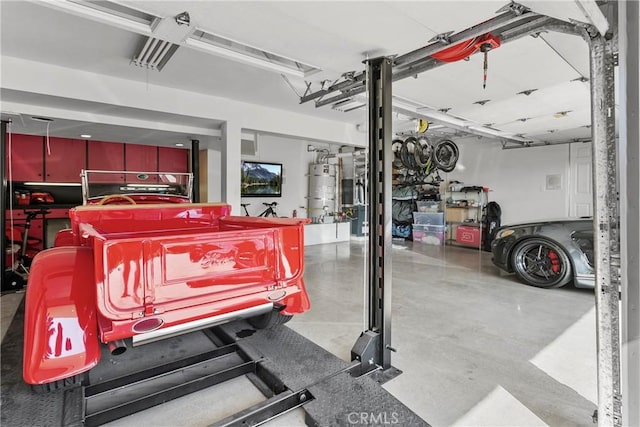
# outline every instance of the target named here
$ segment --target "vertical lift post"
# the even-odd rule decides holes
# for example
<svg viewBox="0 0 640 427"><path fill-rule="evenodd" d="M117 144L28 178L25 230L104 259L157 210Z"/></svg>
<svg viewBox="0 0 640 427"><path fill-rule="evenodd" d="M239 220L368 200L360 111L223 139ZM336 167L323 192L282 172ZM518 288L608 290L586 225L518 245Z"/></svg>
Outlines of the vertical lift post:
<svg viewBox="0 0 640 427"><path fill-rule="evenodd" d="M380 384L402 373L391 365L391 323L391 300L392 266L391 262L392 238L391 168L393 157L391 148L392 132L392 59L384 57L367 60L368 92L369 152L368 191L369 207L368 217L369 223L367 277L367 330L362 333L352 348L351 357L353 362L360 362L350 373L357 376L376 370L373 374Z"/></svg>

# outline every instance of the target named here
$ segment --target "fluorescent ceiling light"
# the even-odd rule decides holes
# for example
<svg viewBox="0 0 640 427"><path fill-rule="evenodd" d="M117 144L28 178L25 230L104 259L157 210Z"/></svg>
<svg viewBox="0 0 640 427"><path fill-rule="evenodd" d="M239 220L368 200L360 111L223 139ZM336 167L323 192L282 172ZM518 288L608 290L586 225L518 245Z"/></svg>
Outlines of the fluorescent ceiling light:
<svg viewBox="0 0 640 427"><path fill-rule="evenodd" d="M270 52L207 32L201 29L197 29L194 33L185 40L185 45L216 55L229 59L268 70L301 78L321 70L319 68L287 57Z"/></svg>
<svg viewBox="0 0 640 427"><path fill-rule="evenodd" d="M151 69L155 69L159 71L165 66L168 61L173 55L179 46L168 41L153 37L148 37L139 53L133 58L132 63L138 66L145 67Z"/></svg>
<svg viewBox="0 0 640 427"><path fill-rule="evenodd" d="M182 14L175 17L160 17L114 1L100 0L43 0L42 4L79 16L131 31L142 35L150 37L148 52L143 49L133 60L134 64L160 70L179 46L184 45L209 53L278 73L303 78L320 70L320 68L280 55L251 46L199 29L187 37L178 39L167 37L163 30L166 26L164 21L173 21Z"/></svg>
<svg viewBox="0 0 640 427"><path fill-rule="evenodd" d="M83 138L90 138L93 136L89 134L81 134L80 137Z"/></svg>
<svg viewBox="0 0 640 427"><path fill-rule="evenodd" d="M182 147L185 145L182 143L176 143L175 146L178 147Z"/></svg>

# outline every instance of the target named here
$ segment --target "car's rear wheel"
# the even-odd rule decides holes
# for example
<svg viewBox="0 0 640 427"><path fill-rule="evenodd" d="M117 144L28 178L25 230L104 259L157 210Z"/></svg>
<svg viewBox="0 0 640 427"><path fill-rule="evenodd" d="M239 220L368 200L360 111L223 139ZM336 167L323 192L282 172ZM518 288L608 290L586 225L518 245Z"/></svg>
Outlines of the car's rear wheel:
<svg viewBox="0 0 640 427"><path fill-rule="evenodd" d="M287 323L293 316L281 314L278 310L272 310L271 312L261 315L250 318L248 320L251 325L258 329L266 329L271 328Z"/></svg>
<svg viewBox="0 0 640 427"><path fill-rule="evenodd" d="M532 238L521 242L514 249L512 255L512 265L517 277L526 284L533 286L544 288L555 288L563 286L570 282L572 278L572 268L568 257L562 248L555 243L545 239L537 238Z"/></svg>

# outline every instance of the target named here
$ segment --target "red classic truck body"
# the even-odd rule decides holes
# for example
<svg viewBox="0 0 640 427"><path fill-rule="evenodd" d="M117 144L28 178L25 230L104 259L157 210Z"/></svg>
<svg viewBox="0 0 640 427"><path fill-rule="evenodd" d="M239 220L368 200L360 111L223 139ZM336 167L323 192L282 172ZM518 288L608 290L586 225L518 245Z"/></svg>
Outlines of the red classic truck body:
<svg viewBox="0 0 640 427"><path fill-rule="evenodd" d="M304 260L303 227L306 219L240 217L230 215L230 206L225 204L191 203L164 203L128 205L86 205L70 209L71 229L59 232L55 247L41 252L33 259L27 287L25 315L24 378L27 383L39 385L65 381L89 370L99 362L101 344L110 344L115 352L122 340L132 338L134 346L236 319L272 314L289 316L307 311L310 305L303 281Z"/></svg>

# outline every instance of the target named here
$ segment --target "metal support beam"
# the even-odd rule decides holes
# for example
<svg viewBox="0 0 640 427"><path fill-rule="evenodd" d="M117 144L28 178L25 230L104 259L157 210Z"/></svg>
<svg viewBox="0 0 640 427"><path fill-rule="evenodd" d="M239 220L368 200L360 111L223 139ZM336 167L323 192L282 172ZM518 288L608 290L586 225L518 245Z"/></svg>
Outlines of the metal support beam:
<svg viewBox="0 0 640 427"><path fill-rule="evenodd" d="M369 330L379 332L380 336L378 354L380 365L385 370L391 367L391 298L392 276L392 196L391 174L393 155L391 146L392 136L392 64L390 58L378 58L368 62L369 90L369 203L369 222L370 226L369 241L369 289Z"/></svg>
<svg viewBox="0 0 640 427"><path fill-rule="evenodd" d="M329 88L320 90L311 94L303 96L299 99L301 104L309 101L315 99L319 98L329 93L337 91L345 91L357 85L362 85L365 79L365 73L361 72L360 74L352 76L354 78L349 78L340 82L333 84Z"/></svg>
<svg viewBox="0 0 640 427"><path fill-rule="evenodd" d="M598 425L615 426L622 425L621 421L619 312L620 308L619 286L620 250L618 195L616 176L617 166L615 132L614 65L613 41L607 37L598 36L590 40L590 61L593 156L594 238L596 281L597 354L598 370Z"/></svg>
<svg viewBox="0 0 640 427"><path fill-rule="evenodd" d="M200 188L199 184L200 180L199 178L200 173L199 154L199 140L191 140L191 171L193 175L193 202L200 202Z"/></svg>
<svg viewBox="0 0 640 427"><path fill-rule="evenodd" d="M619 103L620 109L619 138L620 201L622 302L621 369L622 417L623 425L640 426L640 202L640 130L638 125L640 114L640 3L636 1L623 1L618 3L619 64Z"/></svg>
<svg viewBox="0 0 640 427"><path fill-rule="evenodd" d="M581 34L574 25L564 23L556 19L529 13L512 20L497 22L502 23L501 27L491 26L494 30L495 35L500 36L502 45L526 36L546 31L556 31L576 35ZM363 80L357 74L355 81L343 86L335 85L327 89L313 93L301 98L301 103L330 94L338 90L342 93L315 102L317 107L333 104L341 100L358 95L367 91ZM443 65L448 64L428 56L424 56L414 60L410 63L399 67L397 63L409 53L398 57L394 62L393 82L399 81L414 76ZM431 55L437 53L450 47L450 45L437 42L420 49L426 49L421 52L427 52ZM450 38L457 40L458 35L454 35ZM463 30L459 35L469 31ZM478 26L471 28L476 30Z"/></svg>
<svg viewBox="0 0 640 427"><path fill-rule="evenodd" d="M393 154L391 149L392 133L392 116L391 59L383 57L369 60L367 64L369 111L369 159L368 186L369 212L368 271L367 310L368 330L364 332L354 346L353 359L360 360L365 369L361 369L360 374L376 367L381 368L383 372L391 369L391 301L392 267L391 259L392 241L391 165ZM364 357L363 347L369 349ZM362 345L365 340L372 345Z"/></svg>
<svg viewBox="0 0 640 427"><path fill-rule="evenodd" d="M444 49L467 40L489 33L506 25L528 20L538 15L531 12L525 12L518 15L513 11L509 11L453 35L447 38L448 43L443 43L439 41L415 50L406 54L397 57L394 61L394 66L405 66L428 57Z"/></svg>
<svg viewBox="0 0 640 427"><path fill-rule="evenodd" d="M6 147L6 137L8 121L1 121L0 136L0 170L2 174L2 183L0 193L0 224L3 228L1 229L4 230L6 217L5 219L7 195L7 174L5 173L6 167L6 160L7 156ZM4 254L6 254L5 241L4 237L0 239L0 265L2 269L3 279L4 281L4 273L7 267L6 264L6 258Z"/></svg>

